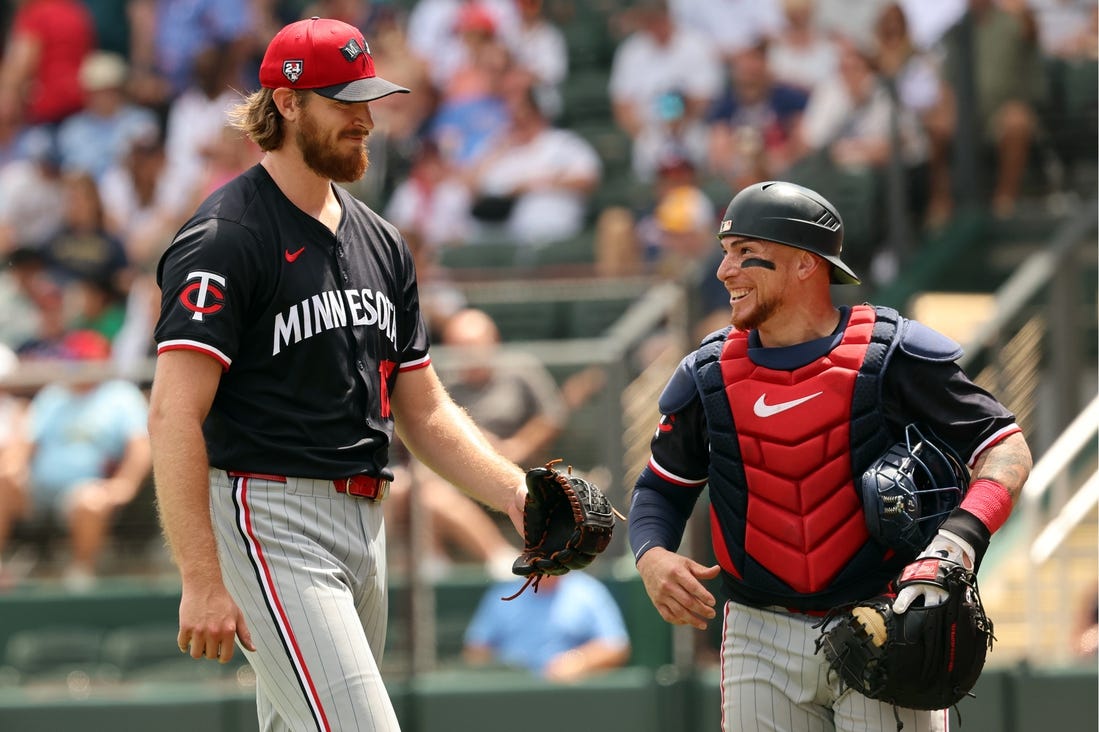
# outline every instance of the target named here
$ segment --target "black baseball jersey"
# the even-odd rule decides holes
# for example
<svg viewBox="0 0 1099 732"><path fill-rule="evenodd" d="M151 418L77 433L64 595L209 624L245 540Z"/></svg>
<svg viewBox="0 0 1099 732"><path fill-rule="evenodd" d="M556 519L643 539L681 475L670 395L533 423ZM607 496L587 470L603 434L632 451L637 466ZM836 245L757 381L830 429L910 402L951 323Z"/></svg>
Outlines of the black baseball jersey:
<svg viewBox="0 0 1099 732"><path fill-rule="evenodd" d="M389 399L400 372L424 367L429 363L427 330L420 313L416 278L411 254L396 228L341 188L334 187L344 212L336 233L290 203L263 167L258 164L211 195L179 232L159 263L157 277L162 293L161 315L155 332L158 354L173 349L192 349L218 359L224 370L204 431L211 466L218 468L302 477L335 478L362 473L391 478L386 466L393 427Z"/></svg>

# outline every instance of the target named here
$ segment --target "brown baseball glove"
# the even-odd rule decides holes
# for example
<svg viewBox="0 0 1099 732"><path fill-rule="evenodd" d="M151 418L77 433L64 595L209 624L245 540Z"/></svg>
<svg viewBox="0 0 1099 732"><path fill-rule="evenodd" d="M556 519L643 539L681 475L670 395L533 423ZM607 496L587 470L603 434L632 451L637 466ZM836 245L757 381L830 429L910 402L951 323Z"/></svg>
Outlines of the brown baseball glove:
<svg viewBox="0 0 1099 732"><path fill-rule="evenodd" d="M564 574L568 571L587 567L611 542L616 517L625 520L613 507L601 490L592 483L576 476L556 470L553 466L561 460L554 460L541 467L533 468L526 473L527 494L524 507L524 549L513 565L514 574L528 578L522 588L506 601L518 596L532 584L536 590L542 576Z"/></svg>

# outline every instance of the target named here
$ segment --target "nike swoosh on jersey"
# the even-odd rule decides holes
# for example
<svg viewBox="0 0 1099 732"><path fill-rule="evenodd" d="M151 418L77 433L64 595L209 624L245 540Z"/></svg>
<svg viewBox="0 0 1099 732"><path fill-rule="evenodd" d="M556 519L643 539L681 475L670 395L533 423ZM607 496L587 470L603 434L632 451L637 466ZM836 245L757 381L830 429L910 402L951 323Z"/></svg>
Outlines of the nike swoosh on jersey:
<svg viewBox="0 0 1099 732"><path fill-rule="evenodd" d="M775 404L766 404L766 394L762 394L753 406L753 410L756 416L763 418L772 416L788 410L823 394L823 390L801 398Z"/></svg>
<svg viewBox="0 0 1099 732"><path fill-rule="evenodd" d="M287 249L285 252L285 258L287 262L294 262L301 255L305 248L304 245L296 251L292 253Z"/></svg>

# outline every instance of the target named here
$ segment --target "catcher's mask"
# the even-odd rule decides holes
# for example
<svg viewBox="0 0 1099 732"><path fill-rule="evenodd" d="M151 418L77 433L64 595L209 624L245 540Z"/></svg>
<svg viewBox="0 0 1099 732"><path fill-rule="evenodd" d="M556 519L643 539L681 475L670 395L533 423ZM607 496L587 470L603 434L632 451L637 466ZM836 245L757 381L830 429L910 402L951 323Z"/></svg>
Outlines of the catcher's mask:
<svg viewBox="0 0 1099 732"><path fill-rule="evenodd" d="M894 444L863 473L860 483L861 496L866 523L870 536L884 546L892 548L903 556L915 556L924 549L947 516L962 500L969 484L969 473L961 459L951 449L938 446L922 434L914 423L905 427L905 441Z"/></svg>

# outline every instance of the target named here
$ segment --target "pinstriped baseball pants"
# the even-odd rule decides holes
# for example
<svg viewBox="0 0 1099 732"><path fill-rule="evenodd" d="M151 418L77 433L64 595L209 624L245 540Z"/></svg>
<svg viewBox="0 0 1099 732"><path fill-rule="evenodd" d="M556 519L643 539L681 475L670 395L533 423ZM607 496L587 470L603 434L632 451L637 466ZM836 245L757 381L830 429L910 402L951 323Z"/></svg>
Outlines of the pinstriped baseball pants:
<svg viewBox="0 0 1099 732"><path fill-rule="evenodd" d="M819 618L757 608L727 601L725 608L721 654L722 732L893 732L898 728L893 705L868 698L850 689L840 692L839 680L829 670L823 654L815 654L815 642L821 631L813 626ZM947 732L948 712L896 709L905 732Z"/></svg>
<svg viewBox="0 0 1099 732"><path fill-rule="evenodd" d="M221 470L210 470L211 507L223 577L227 588L244 615L257 650L245 653L257 676L257 711L262 732L304 731L399 732L399 726L379 670L387 623L387 595L384 529L381 504L335 492L332 481L288 478L285 484L251 477L230 478Z"/></svg>

